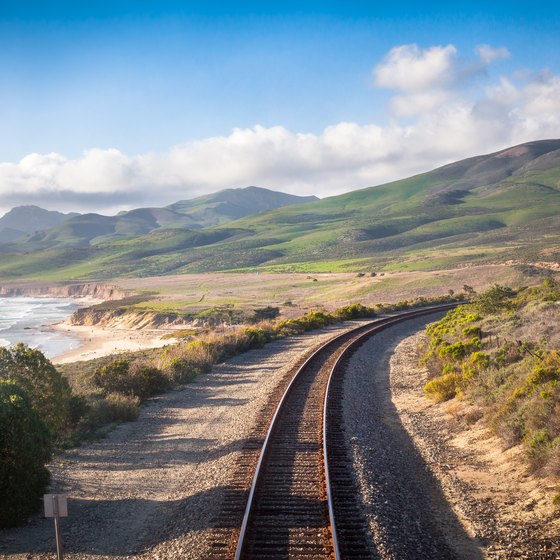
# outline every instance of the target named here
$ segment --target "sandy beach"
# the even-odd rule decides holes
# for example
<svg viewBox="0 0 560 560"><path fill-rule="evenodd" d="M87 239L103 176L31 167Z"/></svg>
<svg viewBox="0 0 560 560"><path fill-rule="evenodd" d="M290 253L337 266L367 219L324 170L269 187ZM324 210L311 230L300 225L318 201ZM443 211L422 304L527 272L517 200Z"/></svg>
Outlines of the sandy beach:
<svg viewBox="0 0 560 560"><path fill-rule="evenodd" d="M69 333L80 338L81 342L80 346L53 358L52 363L60 364L97 358L108 355L115 352L134 351L150 348L162 347L168 344L172 344L175 340L170 338L162 339L163 336L173 331L166 330L145 330L107 328L92 326L77 326L66 321L50 326L53 330Z"/></svg>

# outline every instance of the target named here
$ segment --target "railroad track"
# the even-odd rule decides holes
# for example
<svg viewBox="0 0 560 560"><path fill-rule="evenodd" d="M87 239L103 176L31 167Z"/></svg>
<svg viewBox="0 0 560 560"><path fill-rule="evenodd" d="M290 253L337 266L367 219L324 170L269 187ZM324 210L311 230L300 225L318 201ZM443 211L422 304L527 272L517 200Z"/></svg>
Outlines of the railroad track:
<svg viewBox="0 0 560 560"><path fill-rule="evenodd" d="M236 484L230 489L214 549L216 559L233 557L231 530L236 542L235 560L256 559L260 560L294 558L311 560L320 559L363 559L373 557L367 545L367 529L356 498L357 494L342 431L342 387L346 362L350 356L365 340L384 329L407 320L451 308L452 304L402 313L396 316L376 320L333 338L312 354L297 370L274 411L264 441L258 437L259 426L252 441L248 442ZM243 478L249 476L249 471L255 472L250 487L243 492ZM236 529L240 519L242 513L241 529Z"/></svg>

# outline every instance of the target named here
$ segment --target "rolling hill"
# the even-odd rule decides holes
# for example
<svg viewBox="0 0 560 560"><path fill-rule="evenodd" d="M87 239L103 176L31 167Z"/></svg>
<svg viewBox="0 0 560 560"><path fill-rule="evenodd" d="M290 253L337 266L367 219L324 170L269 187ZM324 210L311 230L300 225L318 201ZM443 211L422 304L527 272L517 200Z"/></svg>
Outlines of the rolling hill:
<svg viewBox="0 0 560 560"><path fill-rule="evenodd" d="M181 202L162 210L189 216L198 226L177 227L175 222L153 217L159 228L143 232L135 221L143 211L133 211L119 218L125 235L115 236L106 223L99 222L99 235L86 243L83 237L72 242L73 230L66 234L66 245L51 244L56 227L39 240L13 245L0 264L0 277L83 278L159 275L222 270L261 270L294 272L399 270L426 269L485 262L503 262L507 260L558 260L560 256L560 140L534 141L491 154L466 159L410 178L325 199L287 206L223 222L216 215L236 217L233 200L224 208L219 201L212 209L214 223L203 222L205 211L197 207L196 201ZM73 219L57 227L70 228Z"/></svg>

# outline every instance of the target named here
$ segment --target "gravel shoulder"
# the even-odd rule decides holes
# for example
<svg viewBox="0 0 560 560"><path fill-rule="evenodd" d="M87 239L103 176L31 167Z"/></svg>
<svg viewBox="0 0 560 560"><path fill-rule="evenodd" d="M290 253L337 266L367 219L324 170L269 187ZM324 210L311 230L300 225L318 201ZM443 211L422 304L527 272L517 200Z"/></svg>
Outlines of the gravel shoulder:
<svg viewBox="0 0 560 560"><path fill-rule="evenodd" d="M513 558L550 559L560 557L560 517L551 504L551 493L546 481L539 481L528 475L520 462L518 449L504 450L498 441L478 422L474 425L461 421L461 409L455 405L433 403L424 397L423 390L427 375L418 365L417 345L426 319L420 319L385 331L370 340L353 356L350 370L345 379L344 421L356 471L356 483L363 497L362 506L370 527L372 558L388 559L447 558L474 559L478 558L505 559Z"/></svg>
<svg viewBox="0 0 560 560"><path fill-rule="evenodd" d="M238 356L215 368L212 373L199 376L196 381L153 400L143 407L137 422L120 425L103 440L60 454L51 466L52 482L50 492L67 493L69 497L69 517L62 520L62 527L65 557L69 559L92 560L127 558L174 558L199 559L209 557L208 544L215 518L219 515L222 502L244 442L249 436L256 417L266 404L269 396L303 355L336 334L355 326L347 323L344 327L336 326L306 335L274 342L261 349ZM43 560L55 558L52 521L37 514L25 527L0 531L0 558L12 560Z"/></svg>

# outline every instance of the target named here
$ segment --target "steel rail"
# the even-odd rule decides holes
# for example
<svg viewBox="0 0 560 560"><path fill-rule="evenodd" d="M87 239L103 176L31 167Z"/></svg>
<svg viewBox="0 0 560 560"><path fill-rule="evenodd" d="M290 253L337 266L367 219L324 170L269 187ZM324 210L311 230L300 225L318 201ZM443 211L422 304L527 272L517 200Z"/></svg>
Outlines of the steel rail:
<svg viewBox="0 0 560 560"><path fill-rule="evenodd" d="M335 559L342 559L340 543L337 528L336 515L332 487L333 478L331 473L328 446L329 438L329 424L328 420L329 408L329 404L333 382L336 373L341 367L342 362L348 357L348 353L352 351L364 343L367 339L385 329L402 322L426 315L453 308L457 304L446 304L446 305L418 310L401 314L397 316L388 318L386 321L369 324L373 327L351 341L338 357L332 367L327 384L323 406L323 456L328 506L330 527L334 550Z"/></svg>
<svg viewBox="0 0 560 560"><path fill-rule="evenodd" d="M297 370L283 394L277 406L269 426L257 463L248 496L241 526L234 560L241 560L246 542L247 532L251 515L254 505L255 496L262 472L264 463L270 451L271 442L280 414L289 398L295 384L302 374L317 357L331 346L335 346L345 338L351 337L347 347L343 347L341 353L329 373L323 405L322 418L323 422L322 431L323 437L322 448L330 530L335 558L340 559L340 549L335 520L335 508L332 498L332 477L328 467L327 434L327 405L330 385L335 370L350 349L360 344L367 338L382 330L395 324L421 316L434 313L455 307L458 304L446 304L402 313L384 318L379 318L332 338L313 352Z"/></svg>

